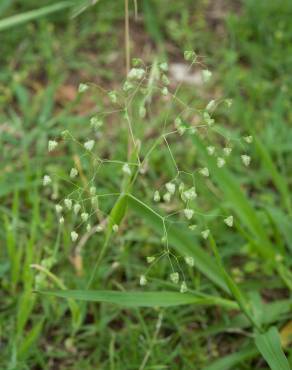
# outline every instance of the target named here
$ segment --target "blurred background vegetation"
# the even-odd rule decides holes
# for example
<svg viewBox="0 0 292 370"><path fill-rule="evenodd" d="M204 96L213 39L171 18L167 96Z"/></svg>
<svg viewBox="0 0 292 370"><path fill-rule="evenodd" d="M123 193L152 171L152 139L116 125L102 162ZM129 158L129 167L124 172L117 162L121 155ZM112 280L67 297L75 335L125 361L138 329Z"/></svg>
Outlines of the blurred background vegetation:
<svg viewBox="0 0 292 370"><path fill-rule="evenodd" d="M71 166L73 153L69 147L55 156L47 155L47 141L68 127L80 138L86 137L85 124L99 102L95 94L78 95L79 82L93 82L107 89L114 89L125 78L124 2L107 0L74 2L73 6L68 2L27 0L21 1L1 0L0 5L0 277L0 369L138 369L150 347L151 355L145 369L265 369L266 364L255 355L252 348L245 347L246 337L227 330L232 319L226 314L213 309L185 307L169 309L163 313L162 336L154 335L158 314L155 310L127 310L109 305L84 305L71 316L66 302L33 295L35 273L29 266L49 257L53 248L58 248L58 258L53 271L68 286L78 288L87 280L100 237L89 241L84 256L82 277L71 258L71 243L67 234L62 234L55 240L57 229L52 201L45 194L41 185L43 173L49 168L61 166L65 174ZM289 188L292 180L292 113L290 108L292 99L292 2L288 0L175 0L138 0L135 16L135 2L129 1L130 45L131 55L152 63L155 58L168 61L173 78L179 80L184 67L183 50L194 49L215 76L212 83L203 91L186 76L190 97L199 101L224 96L234 99L231 111L220 118L227 126L238 132L256 132L258 136ZM292 249L291 197L285 197L283 206L268 166L264 166L254 151L254 167L242 175L237 159L231 163L231 168L250 193L255 205L269 207L275 241ZM143 271L145 255L158 241L142 227L138 238L130 227L104 263L100 273L106 286L114 289L127 282L127 286L135 286L136 273ZM246 257L246 250L227 248L236 243L241 243L241 238L218 230L220 240L226 247L222 253L231 270L240 275L242 286L260 290L267 302L287 299L289 294L267 264L251 253ZM23 23L2 23L9 17L46 6L61 7L52 12ZM113 151L120 153L124 146L118 139L119 132L112 133L108 132L115 139ZM279 324L287 322L291 314L289 309L283 312L278 308ZM107 172L103 182L120 183L113 173ZM160 154L155 161L154 181L160 171ZM111 264L117 260L121 267L116 270ZM163 279L164 267L157 274L158 279ZM225 364L216 364L216 360L226 358ZM63 184L55 192L64 194ZM198 282L201 278L198 272L194 278ZM282 334L287 343L287 329ZM181 155L182 147L175 150Z"/></svg>

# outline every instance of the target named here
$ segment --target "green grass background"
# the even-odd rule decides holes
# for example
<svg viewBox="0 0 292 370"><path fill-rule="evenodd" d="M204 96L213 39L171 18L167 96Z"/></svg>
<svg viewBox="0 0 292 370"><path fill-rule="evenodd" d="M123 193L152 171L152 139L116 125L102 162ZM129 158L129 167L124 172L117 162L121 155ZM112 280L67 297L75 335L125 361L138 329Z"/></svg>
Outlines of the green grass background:
<svg viewBox="0 0 292 370"><path fill-rule="evenodd" d="M116 87L125 77L124 32L124 5L122 1L99 1L74 18L70 8L0 31L0 272L0 368L13 370L32 369L219 369L267 369L266 365L250 340L249 324L243 316L220 308L220 304L210 307L192 305L157 309L143 308L129 309L106 303L79 303L33 294L36 272L29 266L46 258L54 258L52 272L70 289L82 289L89 276L102 241L102 235L90 239L83 253L84 274L79 277L71 261L72 246L67 232L59 234L52 201L42 189L42 176L49 170L58 169L64 176L72 166L73 149L69 146L55 157L47 155L47 141L68 127L81 140L89 133L84 128L99 96L79 96L76 92L80 82L95 82L110 89ZM220 118L236 135L251 133L257 138L252 148L253 165L244 173L237 158L232 159L226 176L215 175L219 193L225 195L220 207L236 211L240 222L236 231L232 233L219 223L214 230L224 264L237 280L242 292L248 292L251 302L261 310L261 319L265 325L275 323L280 331L291 319L290 291L291 287L292 213L291 201L292 159L291 89L292 75L292 3L288 0L227 1L189 0L166 1L138 0L138 19L134 18L134 5L130 2L130 23L131 53L151 63L156 58L174 63L183 61L181 54L187 49L195 49L215 75L212 84L204 91L185 90L184 99L195 98L200 102L214 96L228 96L234 100L229 114L222 112ZM160 235L152 232L156 222L138 206L131 214L120 237L114 239L99 269L94 289L137 290L137 277L145 268L145 258L160 244ZM0 3L0 19L47 5L55 5L54 1L4 1ZM151 176L154 183L159 184L172 174L171 163L166 161L166 150L154 154ZM188 273L194 290L227 298L215 285L205 278L200 269ZM165 280L168 266L163 261L155 271L150 290L169 287ZM115 143L111 154L122 157L126 144L122 132L108 130ZM119 186L119 180L112 169L104 172L103 185L106 190ZM185 152L178 142L174 149L176 156L192 166L194 151ZM241 199L232 186L235 176L249 197ZM274 262L273 253L283 254L285 271ZM201 189L210 204L216 204L216 195ZM57 192L64 195L70 187L61 182ZM292 354L288 344L285 349L288 360L292 362ZM270 305L261 309L260 297ZM151 198L154 189L147 189L145 194ZM158 178L164 164L165 178ZM46 280L47 288L59 287ZM104 150L106 143L100 143L100 151ZM156 126L161 118L158 111ZM137 189L140 196L145 190ZM110 210L111 202L104 206Z"/></svg>

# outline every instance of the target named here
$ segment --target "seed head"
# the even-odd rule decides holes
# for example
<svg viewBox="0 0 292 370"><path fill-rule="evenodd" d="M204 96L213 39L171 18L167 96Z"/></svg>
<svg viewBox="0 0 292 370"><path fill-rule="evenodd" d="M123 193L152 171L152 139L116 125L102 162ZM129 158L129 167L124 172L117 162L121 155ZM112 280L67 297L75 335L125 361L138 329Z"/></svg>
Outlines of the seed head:
<svg viewBox="0 0 292 370"><path fill-rule="evenodd" d="M95 143L94 140L89 140L84 143L84 148L89 151L91 151L93 148Z"/></svg>
<svg viewBox="0 0 292 370"><path fill-rule="evenodd" d="M105 229L104 228L102 224L98 225L96 228L96 232L100 233L101 232Z"/></svg>
<svg viewBox="0 0 292 370"><path fill-rule="evenodd" d="M215 151L215 147L213 146L208 146L207 149L207 151L209 155L213 155Z"/></svg>
<svg viewBox="0 0 292 370"><path fill-rule="evenodd" d="M75 178L78 174L78 170L76 168L72 168L70 171L70 176L71 178Z"/></svg>
<svg viewBox="0 0 292 370"><path fill-rule="evenodd" d="M180 288L180 292L182 293L186 293L187 291L187 286L185 281L184 280L181 284Z"/></svg>
<svg viewBox="0 0 292 370"><path fill-rule="evenodd" d="M68 198L65 198L64 201L64 203L67 209L70 210L71 210L72 206L72 200Z"/></svg>
<svg viewBox="0 0 292 370"><path fill-rule="evenodd" d="M197 133L197 129L195 127L191 127L189 128L189 132L191 135L195 135Z"/></svg>
<svg viewBox="0 0 292 370"><path fill-rule="evenodd" d="M169 85L170 83L170 81L168 77L164 74L163 74L161 78L163 84L165 85Z"/></svg>
<svg viewBox="0 0 292 370"><path fill-rule="evenodd" d="M249 166L249 165L251 161L251 157L247 155L241 155L241 157L242 161L245 166Z"/></svg>
<svg viewBox="0 0 292 370"><path fill-rule="evenodd" d="M147 263L151 264L151 263L155 261L156 257L155 259L155 256L148 256L147 258L146 256Z"/></svg>
<svg viewBox="0 0 292 370"><path fill-rule="evenodd" d="M244 140L249 144L253 142L253 136L249 135L251 136L248 136L244 137Z"/></svg>
<svg viewBox="0 0 292 370"><path fill-rule="evenodd" d="M187 61L194 62L196 58L196 53L193 51L184 51L184 59Z"/></svg>
<svg viewBox="0 0 292 370"><path fill-rule="evenodd" d="M167 72L168 70L168 66L167 62L163 62L162 64L161 62L159 66L160 68L163 72Z"/></svg>
<svg viewBox="0 0 292 370"><path fill-rule="evenodd" d="M56 204L55 207L56 212L59 214L62 212L63 208L60 204Z"/></svg>
<svg viewBox="0 0 292 370"><path fill-rule="evenodd" d="M78 88L78 92L81 93L82 93L88 90L89 88L89 86L88 85L84 83L80 83Z"/></svg>
<svg viewBox="0 0 292 370"><path fill-rule="evenodd" d="M145 286L147 284L147 280L145 275L141 275L140 278L140 284L141 286Z"/></svg>
<svg viewBox="0 0 292 370"><path fill-rule="evenodd" d="M184 213L185 217L189 220L193 217L194 211L191 209L184 209Z"/></svg>
<svg viewBox="0 0 292 370"><path fill-rule="evenodd" d="M165 202L169 202L171 199L171 193L167 192L163 195L163 199Z"/></svg>
<svg viewBox="0 0 292 370"><path fill-rule="evenodd" d="M115 103L113 104L117 103L117 93L114 91L110 91L108 94L109 97L112 103Z"/></svg>
<svg viewBox="0 0 292 370"><path fill-rule="evenodd" d="M123 90L126 92L127 92L133 88L134 86L131 82L127 81L126 80L123 86Z"/></svg>
<svg viewBox="0 0 292 370"><path fill-rule="evenodd" d="M206 240L208 237L210 233L210 230L208 229L205 230L201 232L202 237Z"/></svg>
<svg viewBox="0 0 292 370"><path fill-rule="evenodd" d="M228 98L224 100L224 101L228 108L230 108L231 107L233 102L232 99Z"/></svg>
<svg viewBox="0 0 292 370"><path fill-rule="evenodd" d="M178 284L179 280L179 274L178 272L174 272L170 274L170 279L173 283Z"/></svg>
<svg viewBox="0 0 292 370"><path fill-rule="evenodd" d="M211 100L207 105L205 109L209 112L209 111L213 111L216 106L216 102L215 100Z"/></svg>
<svg viewBox="0 0 292 370"><path fill-rule="evenodd" d="M182 182L181 182L178 189L181 194L183 192L185 188L185 184Z"/></svg>
<svg viewBox="0 0 292 370"><path fill-rule="evenodd" d="M202 77L204 82L208 82L211 78L212 74L212 72L206 69L202 71Z"/></svg>
<svg viewBox="0 0 292 370"><path fill-rule="evenodd" d="M168 192L172 195L174 194L176 189L176 185L174 183L170 182L167 182L165 186Z"/></svg>
<svg viewBox="0 0 292 370"><path fill-rule="evenodd" d="M131 174L131 169L128 163L125 163L122 168L123 173L130 176Z"/></svg>
<svg viewBox="0 0 292 370"><path fill-rule="evenodd" d="M98 200L98 196L94 196L91 198L91 202L92 206L96 207L97 208L99 204Z"/></svg>
<svg viewBox="0 0 292 370"><path fill-rule="evenodd" d="M153 199L155 202L159 202L161 198L160 195L159 191L157 189L154 193Z"/></svg>
<svg viewBox="0 0 292 370"><path fill-rule="evenodd" d="M181 197L184 202L194 200L197 196L196 190L195 187L193 187L187 190L182 192Z"/></svg>
<svg viewBox="0 0 292 370"><path fill-rule="evenodd" d="M71 239L74 243L78 238L78 233L74 231L72 231L71 234Z"/></svg>
<svg viewBox="0 0 292 370"><path fill-rule="evenodd" d="M143 60L140 58L132 58L131 63L132 61L132 65L136 67L142 65L143 65Z"/></svg>
<svg viewBox="0 0 292 370"><path fill-rule="evenodd" d="M59 219L59 224L62 225L64 224L64 218L62 215Z"/></svg>
<svg viewBox="0 0 292 370"><path fill-rule="evenodd" d="M225 164L226 163L224 158L220 157L218 157L217 160L217 164L218 168L222 168Z"/></svg>
<svg viewBox="0 0 292 370"><path fill-rule="evenodd" d="M167 87L166 86L162 88L162 94L165 96L167 96L169 92Z"/></svg>
<svg viewBox="0 0 292 370"><path fill-rule="evenodd" d="M224 219L224 222L227 226L232 227L233 225L234 219L232 215L228 216L228 217Z"/></svg>
<svg viewBox="0 0 292 370"><path fill-rule="evenodd" d="M78 203L76 203L73 208L74 213L76 216L79 212L81 208L81 205Z"/></svg>
<svg viewBox="0 0 292 370"><path fill-rule="evenodd" d="M175 121L174 122L175 127L180 135L183 135L185 133L186 129L185 124L184 126L183 122L180 117L176 117Z"/></svg>
<svg viewBox="0 0 292 370"><path fill-rule="evenodd" d="M98 129L103 126L103 122L100 118L96 117L92 117L90 120L90 126L95 129Z"/></svg>
<svg viewBox="0 0 292 370"><path fill-rule="evenodd" d="M88 220L89 216L89 214L85 212L84 212L82 213L81 214L81 218L83 222L86 222Z"/></svg>
<svg viewBox="0 0 292 370"><path fill-rule="evenodd" d="M119 228L120 227L116 224L115 223L112 227L113 232L118 232Z"/></svg>
<svg viewBox="0 0 292 370"><path fill-rule="evenodd" d="M52 181L49 175L44 175L43 180L43 186L46 186L52 183Z"/></svg>
<svg viewBox="0 0 292 370"><path fill-rule="evenodd" d="M206 110L203 114L204 121L205 121L208 126L210 126L215 122L213 118L212 119L207 111Z"/></svg>
<svg viewBox="0 0 292 370"><path fill-rule="evenodd" d="M96 187L95 186L91 186L89 192L90 190L90 193L93 197L96 193Z"/></svg>
<svg viewBox="0 0 292 370"><path fill-rule="evenodd" d="M165 234L161 239L162 244L163 243L167 243L167 237Z"/></svg>
<svg viewBox="0 0 292 370"><path fill-rule="evenodd" d="M202 176L207 177L209 176L209 171L207 167L203 167L205 168L201 168L199 171L199 172Z"/></svg>
<svg viewBox="0 0 292 370"><path fill-rule="evenodd" d="M225 156L229 156L231 154L232 150L233 149L229 147L225 147L224 149L223 147L223 151Z"/></svg>
<svg viewBox="0 0 292 370"><path fill-rule="evenodd" d="M48 143L48 151L50 152L54 150L58 145L58 142L54 140L49 140Z"/></svg>
<svg viewBox="0 0 292 370"><path fill-rule="evenodd" d="M141 80L143 78L145 74L145 70L142 68L132 68L129 72L127 77L129 78L127 79L134 80Z"/></svg>
<svg viewBox="0 0 292 370"><path fill-rule="evenodd" d="M186 129L187 129L185 125L181 124L183 125L178 126L177 129L178 133L182 136L186 131Z"/></svg>
<svg viewBox="0 0 292 370"><path fill-rule="evenodd" d="M194 258L190 256L186 256L185 259L186 264L190 266L191 267L195 266L194 265Z"/></svg>

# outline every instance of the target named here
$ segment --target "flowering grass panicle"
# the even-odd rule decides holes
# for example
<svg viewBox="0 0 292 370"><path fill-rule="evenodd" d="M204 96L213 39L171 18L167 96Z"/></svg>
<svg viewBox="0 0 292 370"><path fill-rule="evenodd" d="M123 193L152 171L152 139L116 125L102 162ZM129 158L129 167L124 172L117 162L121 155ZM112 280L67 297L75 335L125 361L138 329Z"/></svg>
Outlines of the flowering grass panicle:
<svg viewBox="0 0 292 370"><path fill-rule="evenodd" d="M51 152L64 143L73 143L77 149L68 177L73 190L54 206L61 226L65 223L64 211L66 211L66 229L71 227L70 236L72 243L78 243L83 233L87 237L105 232L105 240L113 233L118 239L124 230L114 215L115 202L125 193L132 193L133 189L146 195L141 203L160 216L162 222L161 231L162 235L161 244L158 251L146 258L148 268L139 278L140 285L145 286L148 281L152 268L165 257L169 263L169 280L176 285L181 281L179 289L182 294L188 290L183 263L191 269L195 266L194 256L178 256L169 245L168 229L174 224L185 226L204 243L209 238L212 221L219 216L230 229L234 223L233 215L225 216L208 208L208 202L204 202L203 190L212 187L212 169L203 158L195 156L192 164L184 160L184 153L189 148L192 137L199 137L204 143L207 155L213 160L218 170L223 171L228 164L228 157L238 155L244 166L249 166L251 158L248 154L240 152L242 145L252 143L253 137L249 135L232 140L232 135L223 135L216 118L217 109L228 109L231 105L231 99L212 99L200 109L183 101L179 94L182 86L173 86L168 74L169 68L166 62L147 66L139 59L134 59L133 65L120 89L105 92L101 104L105 101L105 108L98 108L88 120L88 127L83 140L78 141L70 130L64 130L60 138L48 140L48 151ZM121 133L125 129L128 135L128 147L115 158L113 145L105 145L109 132L107 128L107 120L121 122ZM152 183L153 153L162 152L168 168L159 178L164 180L159 184ZM160 128L152 127L153 115L161 106L166 106L164 119ZM198 61L198 56L192 51L185 51L184 56L191 69ZM211 82L212 72L205 68L201 71L203 83ZM46 173L43 178L43 186L54 186L54 181ZM116 183L108 184L107 170L116 173ZM95 85L79 84L79 93L93 89ZM95 139L103 136L101 142ZM174 144L179 141L179 147Z"/></svg>

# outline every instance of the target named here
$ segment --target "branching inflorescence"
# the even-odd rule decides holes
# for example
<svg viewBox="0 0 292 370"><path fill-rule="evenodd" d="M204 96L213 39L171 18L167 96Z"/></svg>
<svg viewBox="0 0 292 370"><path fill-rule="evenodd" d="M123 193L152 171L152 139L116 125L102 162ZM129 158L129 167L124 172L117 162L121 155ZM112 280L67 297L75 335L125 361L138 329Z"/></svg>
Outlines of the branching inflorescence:
<svg viewBox="0 0 292 370"><path fill-rule="evenodd" d="M171 269L169 275L170 281L175 284L179 284L182 293L187 291L187 285L179 258L170 248L168 238L168 228L171 223L185 223L191 231L207 239L210 233L208 222L209 212L203 212L198 205L197 181L210 181L211 173L207 165L199 166L191 171L183 169L172 147L172 140L180 138L180 145L184 145L183 140L187 140L193 136L198 136L203 139L209 156L213 156L219 169L225 167L236 143L242 149L239 155L243 164L249 166L251 159L244 149L253 142L253 137L248 135L242 138L227 134L218 127L214 114L218 106L225 106L227 110L232 104L231 99L212 99L202 109L194 108L193 104L187 103L180 96L181 84L173 88L169 80L167 63L155 63L148 68L140 59L133 59L133 66L121 88L117 90L108 92L103 91L107 99L114 108L110 110L101 110L89 119L92 136L83 141L78 140L69 130L62 131L62 139L54 138L48 142L48 152L54 151L63 140L75 143L82 153L75 157L75 163L69 171L67 180L75 189L54 205L61 229L68 219L68 224L73 226L70 232L72 243L77 244L76 250L80 253L81 248L91 234L103 232L107 235L118 232L119 224L112 221L110 212L101 206L101 200L105 198L117 199L123 194L131 194L140 177L147 178L147 196L152 188L152 198L145 202L140 200L143 204L154 202L150 210L159 214L162 224L162 249L146 259L149 267L139 278L141 287L146 285L151 268L165 256L169 261ZM105 125L113 116L125 124L128 138L128 145L123 156L127 160L99 156L96 146L99 133L106 130ZM174 176L158 186L148 185L150 180L147 176L152 155L163 146L173 167ZM102 191L105 187L101 185L102 169L113 164L123 178L122 186L113 191ZM204 68L193 51L186 51L183 56L189 64L190 69L196 66L201 68L202 84L207 83L212 77L212 73ZM43 185L50 188L58 178L56 174L48 173L43 176ZM234 225L234 216L230 214L216 214L229 228ZM156 109L160 111L162 106L164 112L159 129L152 123L160 120L153 118ZM90 84L80 84L79 89L80 95L92 88L101 88ZM192 256L183 256L184 262L191 267L195 266ZM84 159L90 164L85 171L91 172L89 181L81 164ZM219 139L213 139L213 134L219 135ZM156 208L163 208L162 213L158 212ZM112 230L106 231L110 224Z"/></svg>

